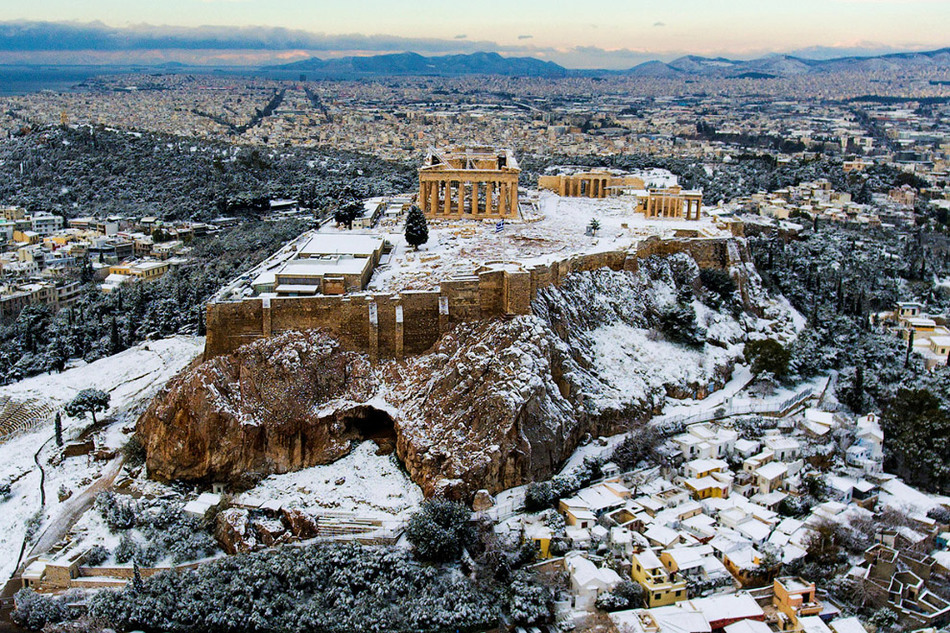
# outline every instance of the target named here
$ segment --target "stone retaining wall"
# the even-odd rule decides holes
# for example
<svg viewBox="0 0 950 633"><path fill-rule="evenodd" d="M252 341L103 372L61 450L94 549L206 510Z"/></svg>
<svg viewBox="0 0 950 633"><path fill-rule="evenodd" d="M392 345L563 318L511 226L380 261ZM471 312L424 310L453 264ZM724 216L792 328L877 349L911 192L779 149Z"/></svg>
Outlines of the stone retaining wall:
<svg viewBox="0 0 950 633"><path fill-rule="evenodd" d="M207 335L204 360L228 353L247 343L285 331L321 328L333 334L346 349L368 353L374 361L380 358L400 358L407 354L419 354L429 349L449 327L459 323L502 316L531 314L531 304L539 290L553 285L558 287L571 273L604 269L637 271L639 259L688 252L702 268L728 268L745 248L728 245L736 238L659 239L649 238L638 243L635 249L576 255L548 264L525 267L509 262L488 263L474 275L444 281L435 290L336 296L253 298L237 302L209 304L207 308Z"/></svg>

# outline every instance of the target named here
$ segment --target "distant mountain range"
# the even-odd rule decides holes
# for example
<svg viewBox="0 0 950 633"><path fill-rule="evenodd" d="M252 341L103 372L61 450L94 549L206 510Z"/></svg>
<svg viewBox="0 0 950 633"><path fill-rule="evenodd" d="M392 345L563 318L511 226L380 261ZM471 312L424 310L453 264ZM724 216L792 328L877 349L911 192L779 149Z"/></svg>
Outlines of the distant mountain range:
<svg viewBox="0 0 950 633"><path fill-rule="evenodd" d="M455 76L476 74L554 78L558 77L620 75L643 77L687 78L694 77L740 77L757 78L784 77L817 73L852 71L860 72L889 71L924 67L950 69L950 47L934 51L895 53L867 57L855 56L826 59L815 59L777 54L750 60L685 56L669 62L650 61L622 71L568 69L555 63L530 57L504 57L496 53L481 53L438 56L425 56L415 53L388 54L362 57L347 57L325 60L316 57L287 64L262 67L262 72L275 74L296 73L305 74L310 78L349 78L408 75Z"/></svg>
<svg viewBox="0 0 950 633"><path fill-rule="evenodd" d="M264 71L289 71L324 77L351 77L374 76L417 75L451 76L479 74L538 77L566 77L572 72L557 64L528 57L504 57L498 54L486 52L428 57L415 53L407 52L398 54L388 54L360 57L345 57L337 59L323 60L316 57L287 64L263 67Z"/></svg>
<svg viewBox="0 0 950 633"><path fill-rule="evenodd" d="M724 58L708 58L696 56L685 56L668 63L653 61L640 64L622 73L626 75L649 77L782 77L818 73L851 71L856 72L891 71L924 67L950 69L950 48L943 48L936 51L896 53L865 57L853 56L818 60L788 55L775 54L751 60L732 60Z"/></svg>

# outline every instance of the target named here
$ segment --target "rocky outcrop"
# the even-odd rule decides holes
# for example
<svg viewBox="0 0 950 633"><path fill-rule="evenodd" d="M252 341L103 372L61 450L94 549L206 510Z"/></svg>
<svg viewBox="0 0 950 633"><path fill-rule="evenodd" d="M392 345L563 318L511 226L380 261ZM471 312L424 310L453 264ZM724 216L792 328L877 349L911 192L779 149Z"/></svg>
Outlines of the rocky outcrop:
<svg viewBox="0 0 950 633"><path fill-rule="evenodd" d="M534 315L461 324L445 333L427 354L371 366L366 355L343 351L329 335L318 331L285 333L244 346L235 353L210 360L173 380L140 418L137 430L146 448L149 473L156 478L230 482L327 463L347 453L357 440L374 439L384 452L392 448L426 495L440 494L468 500L482 488L490 494L554 474L585 436L608 435L636 425L661 409L668 394L692 398L727 380L749 329L765 322L703 307L697 265L687 254L645 259L636 273L605 270L573 274L561 285L540 292L533 306ZM706 349L690 350L666 341L658 330L658 314L683 295L683 288L693 288L698 327L707 337Z"/></svg>
<svg viewBox="0 0 950 633"><path fill-rule="evenodd" d="M248 510L232 508L223 511L217 515L215 535L224 550L229 554L248 553L257 548L258 543L251 525Z"/></svg>
<svg viewBox="0 0 950 633"><path fill-rule="evenodd" d="M318 533L318 529L317 520L310 514L298 508L281 508L281 514L283 521L288 527L289 531L298 538L304 540L316 537Z"/></svg>
<svg viewBox="0 0 950 633"><path fill-rule="evenodd" d="M182 374L171 381L153 401L137 423L137 432L145 447L149 474L161 480L234 481L331 462L348 453L352 440L360 438L360 431L347 422L354 415L359 415L358 403L366 401L375 391L378 383L365 355L338 351L337 342L319 332L290 333L245 346L233 355L216 358Z"/></svg>

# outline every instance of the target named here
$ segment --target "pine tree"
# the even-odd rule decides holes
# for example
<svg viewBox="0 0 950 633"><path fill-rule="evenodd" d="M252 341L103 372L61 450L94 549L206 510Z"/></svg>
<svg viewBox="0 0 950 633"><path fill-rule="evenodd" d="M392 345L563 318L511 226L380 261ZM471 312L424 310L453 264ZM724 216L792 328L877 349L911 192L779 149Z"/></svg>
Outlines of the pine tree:
<svg viewBox="0 0 950 633"><path fill-rule="evenodd" d="M405 238L407 243L418 249L418 246L427 242L429 236L426 218L418 206L414 205L408 211L405 224Z"/></svg>
<svg viewBox="0 0 950 633"><path fill-rule="evenodd" d="M97 422L95 413L104 411L108 408L111 396L107 392L92 388L81 390L74 398L73 400L66 405L65 410L68 415L82 419L87 413L91 414L94 425Z"/></svg>
<svg viewBox="0 0 950 633"><path fill-rule="evenodd" d="M62 447L63 445L62 427L61 414L57 411L54 421L54 425L55 439L57 446Z"/></svg>

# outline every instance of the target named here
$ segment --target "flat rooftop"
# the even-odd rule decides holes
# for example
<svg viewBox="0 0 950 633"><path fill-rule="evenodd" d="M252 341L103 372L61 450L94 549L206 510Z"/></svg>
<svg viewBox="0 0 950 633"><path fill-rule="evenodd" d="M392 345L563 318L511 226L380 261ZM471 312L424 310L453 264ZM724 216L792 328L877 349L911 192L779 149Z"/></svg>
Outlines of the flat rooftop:
<svg viewBox="0 0 950 633"><path fill-rule="evenodd" d="M367 258L339 256L340 257L293 260L277 271L275 276L295 276L300 277L321 276L325 274L362 274L366 268L368 262Z"/></svg>
<svg viewBox="0 0 950 633"><path fill-rule="evenodd" d="M350 255L366 257L381 249L384 241L381 237L359 234L344 234L336 233L330 234L318 233L313 235L310 239L297 253L298 257L306 258L324 255Z"/></svg>

